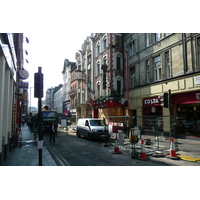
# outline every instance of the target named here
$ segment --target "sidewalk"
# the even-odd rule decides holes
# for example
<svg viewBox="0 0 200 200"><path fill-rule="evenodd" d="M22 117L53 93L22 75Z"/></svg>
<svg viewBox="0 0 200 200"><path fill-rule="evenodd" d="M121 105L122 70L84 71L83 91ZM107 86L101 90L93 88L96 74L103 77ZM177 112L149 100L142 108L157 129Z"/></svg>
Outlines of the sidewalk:
<svg viewBox="0 0 200 200"><path fill-rule="evenodd" d="M39 155L36 141L34 141L33 133L30 132L27 125L25 125L21 128L22 130L22 145L20 149L19 145L17 148L13 148L8 154L8 158L7 159L3 164L5 166L39 166ZM57 166L45 146L45 144L42 151L42 166Z"/></svg>

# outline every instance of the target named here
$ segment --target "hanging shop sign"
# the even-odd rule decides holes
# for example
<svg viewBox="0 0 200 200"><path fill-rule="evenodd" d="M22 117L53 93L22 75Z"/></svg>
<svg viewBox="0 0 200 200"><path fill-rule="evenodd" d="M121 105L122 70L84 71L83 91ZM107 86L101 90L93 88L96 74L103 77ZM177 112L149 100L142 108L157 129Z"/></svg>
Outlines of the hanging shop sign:
<svg viewBox="0 0 200 200"><path fill-rule="evenodd" d="M26 79L30 76L29 75L28 71L24 69L20 69L19 72L19 78L22 79Z"/></svg>
<svg viewBox="0 0 200 200"><path fill-rule="evenodd" d="M18 82L18 88L28 89L28 82Z"/></svg>

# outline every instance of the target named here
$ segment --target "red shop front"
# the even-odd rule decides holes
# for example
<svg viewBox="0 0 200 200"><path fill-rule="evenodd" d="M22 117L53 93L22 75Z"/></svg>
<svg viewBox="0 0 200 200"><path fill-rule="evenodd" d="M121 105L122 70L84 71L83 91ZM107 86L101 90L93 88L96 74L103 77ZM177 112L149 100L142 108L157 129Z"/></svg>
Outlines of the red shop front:
<svg viewBox="0 0 200 200"><path fill-rule="evenodd" d="M143 99L143 105L142 114L143 116L154 115L162 115L162 108L160 98L159 100L158 96L154 97L150 97L146 98Z"/></svg>

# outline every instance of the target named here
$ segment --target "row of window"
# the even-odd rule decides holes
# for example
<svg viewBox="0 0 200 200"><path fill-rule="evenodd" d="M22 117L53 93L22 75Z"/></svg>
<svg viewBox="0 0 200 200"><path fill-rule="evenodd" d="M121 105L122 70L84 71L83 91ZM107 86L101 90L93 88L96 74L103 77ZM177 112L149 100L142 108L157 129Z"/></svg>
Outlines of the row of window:
<svg viewBox="0 0 200 200"><path fill-rule="evenodd" d="M102 38L102 42L99 40L96 45L96 53L98 56L101 52L102 51L106 49L107 47L107 35L104 35Z"/></svg>
<svg viewBox="0 0 200 200"><path fill-rule="evenodd" d="M162 39L170 35L170 33L147 33L145 34L146 40L146 44L145 42L146 47L149 47L150 45L160 41ZM129 52L129 56L132 56L136 54L136 41L134 40L129 43L129 47L128 52Z"/></svg>
<svg viewBox="0 0 200 200"><path fill-rule="evenodd" d="M153 75L153 79L155 82L158 81L162 80L162 71L164 71L166 75L165 79L166 78L170 78L171 76L171 68L170 59L170 55L169 51L168 51L164 53L164 58L163 62L161 59L161 55L159 55L153 58L152 60L152 64L150 64L150 59L147 59L145 64L146 72L146 82L149 83L151 82L151 78ZM136 85L136 73L135 66L133 66L129 69L130 71L130 87L135 87Z"/></svg>

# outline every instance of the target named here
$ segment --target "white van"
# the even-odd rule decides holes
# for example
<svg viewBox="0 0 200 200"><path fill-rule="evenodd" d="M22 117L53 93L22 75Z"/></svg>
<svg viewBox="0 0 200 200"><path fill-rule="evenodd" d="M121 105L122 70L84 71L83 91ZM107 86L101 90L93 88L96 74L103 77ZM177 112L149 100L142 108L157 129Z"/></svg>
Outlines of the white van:
<svg viewBox="0 0 200 200"><path fill-rule="evenodd" d="M82 119L78 119L77 126L77 136L80 137L81 137L81 135L88 138L89 140L96 139L105 138L103 139L108 139L110 138L110 134L108 132L108 126L109 125L105 124L104 120L95 118L80 118Z"/></svg>

